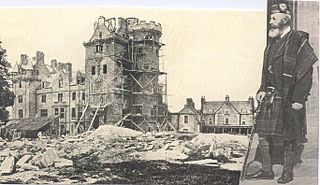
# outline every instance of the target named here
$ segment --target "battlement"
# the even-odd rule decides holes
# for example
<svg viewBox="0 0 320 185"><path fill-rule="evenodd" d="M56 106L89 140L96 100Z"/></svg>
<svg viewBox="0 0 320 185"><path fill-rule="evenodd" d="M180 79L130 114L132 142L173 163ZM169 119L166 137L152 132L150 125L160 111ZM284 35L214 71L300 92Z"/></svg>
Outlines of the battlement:
<svg viewBox="0 0 320 185"><path fill-rule="evenodd" d="M156 23L155 21L151 21L147 22L146 20L140 20L137 18L128 18L126 19L127 25L127 29L130 33L130 31L143 29L148 30L155 30L161 32L162 32L162 28L160 23Z"/></svg>

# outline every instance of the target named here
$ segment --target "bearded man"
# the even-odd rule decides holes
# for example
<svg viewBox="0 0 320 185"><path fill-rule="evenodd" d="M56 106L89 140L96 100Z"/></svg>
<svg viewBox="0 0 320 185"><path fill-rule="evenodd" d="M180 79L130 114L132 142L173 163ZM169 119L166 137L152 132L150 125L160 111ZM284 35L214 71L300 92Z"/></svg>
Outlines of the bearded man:
<svg viewBox="0 0 320 185"><path fill-rule="evenodd" d="M268 179L274 179L274 174L272 168L272 164L283 164L283 171L281 177L276 181L279 183L287 183L293 180L293 169L295 162L295 157L299 156L303 149L303 143L307 142L305 118L306 114L305 103L310 92L312 84L312 74L313 70L312 65L318 60L308 40L308 33L297 31L291 29L291 13L289 7L285 2L280 2L272 5L271 9L269 37L269 43L264 54L264 58L261 85L256 96L257 101L261 103L261 108L256 120L255 128L259 138L259 144L256 156L260 154L260 160L262 164L262 168L256 173L248 176L249 178ZM274 154L279 152L277 146L282 149L278 158Z"/></svg>

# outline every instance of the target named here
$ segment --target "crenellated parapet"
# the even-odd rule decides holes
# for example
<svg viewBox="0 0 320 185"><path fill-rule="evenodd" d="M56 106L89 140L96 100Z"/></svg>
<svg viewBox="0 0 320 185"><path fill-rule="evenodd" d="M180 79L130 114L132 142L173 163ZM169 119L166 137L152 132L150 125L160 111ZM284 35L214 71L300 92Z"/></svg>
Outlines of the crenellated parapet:
<svg viewBox="0 0 320 185"><path fill-rule="evenodd" d="M144 20L140 20L136 18L128 18L126 19L127 23L127 31L130 32L136 30L150 30L157 31L161 33L162 32L162 28L160 23L156 23L155 21L150 21L148 22Z"/></svg>

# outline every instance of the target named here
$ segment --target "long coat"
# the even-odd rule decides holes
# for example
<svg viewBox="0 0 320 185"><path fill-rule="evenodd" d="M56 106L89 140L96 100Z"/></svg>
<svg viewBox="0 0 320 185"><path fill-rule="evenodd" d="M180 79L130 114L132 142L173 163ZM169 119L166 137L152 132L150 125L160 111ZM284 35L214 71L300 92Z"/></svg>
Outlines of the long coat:
<svg viewBox="0 0 320 185"><path fill-rule="evenodd" d="M257 117L255 127L258 135L265 136L275 136L270 138L270 143L273 147L271 152L273 156L279 156L273 158L273 163L281 163L283 144L283 140L289 140L297 142L307 142L305 137L307 130L305 118L306 118L306 114L305 103L310 92L312 84L312 74L313 70L312 65L318 60L308 40L308 33L293 30L288 33L285 41L280 47L272 59L274 64L280 64L282 65L273 67L280 69L273 72L279 73L274 75L275 84L282 98L280 104L278 101L277 107L273 110L276 114L265 114L266 109L262 109L260 113ZM267 85L269 62L269 58L270 42L265 51L264 58L261 85L258 91L267 91ZM296 102L304 105L303 109L297 110L292 109L292 103ZM257 155L255 159L260 158ZM270 115L268 116L261 116L263 115ZM276 118L272 117L276 115Z"/></svg>
<svg viewBox="0 0 320 185"><path fill-rule="evenodd" d="M264 109L257 117L257 125L256 126L258 134L265 135L275 135L284 137L284 139L292 139L296 138L297 134L302 135L306 135L305 112L305 108L298 110L291 109L292 103L299 103L305 105L312 85L312 72L313 70L312 65L318 60L308 40L308 34L301 31L290 31L286 39L273 57L273 64L277 64L274 68L279 69L273 71L274 75L274 80L276 87L282 98L269 117L262 116ZM258 91L267 91L267 84L269 65L269 54L270 44L266 47L263 66L261 85ZM273 119L273 125L269 125L266 123L267 119ZM275 114L277 118L273 118Z"/></svg>

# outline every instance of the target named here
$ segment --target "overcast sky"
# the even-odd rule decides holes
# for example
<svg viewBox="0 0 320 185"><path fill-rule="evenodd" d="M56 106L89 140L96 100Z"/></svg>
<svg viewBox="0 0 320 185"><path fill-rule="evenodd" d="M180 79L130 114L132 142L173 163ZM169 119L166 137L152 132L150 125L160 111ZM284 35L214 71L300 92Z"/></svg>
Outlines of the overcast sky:
<svg viewBox="0 0 320 185"><path fill-rule="evenodd" d="M136 17L142 20L152 20L162 24L162 42L166 44L163 49L165 69L168 74L168 86L169 110L178 111L183 107L186 98L192 97L199 108L201 96L206 96L206 100L223 100L227 93L231 100L247 100L249 96L254 96L260 83L263 52L265 46L266 18L266 12L262 10L228 10L206 9L167 9L102 7L80 7L50 8L6 8L0 10L0 26L2 46L7 49L8 60L13 63L19 60L21 54L28 54L31 58L39 50L45 52L45 62L49 64L51 59L56 59L61 62L71 62L74 70L84 70L85 47L81 44L90 38L93 33L93 24L101 14L106 17Z"/></svg>

